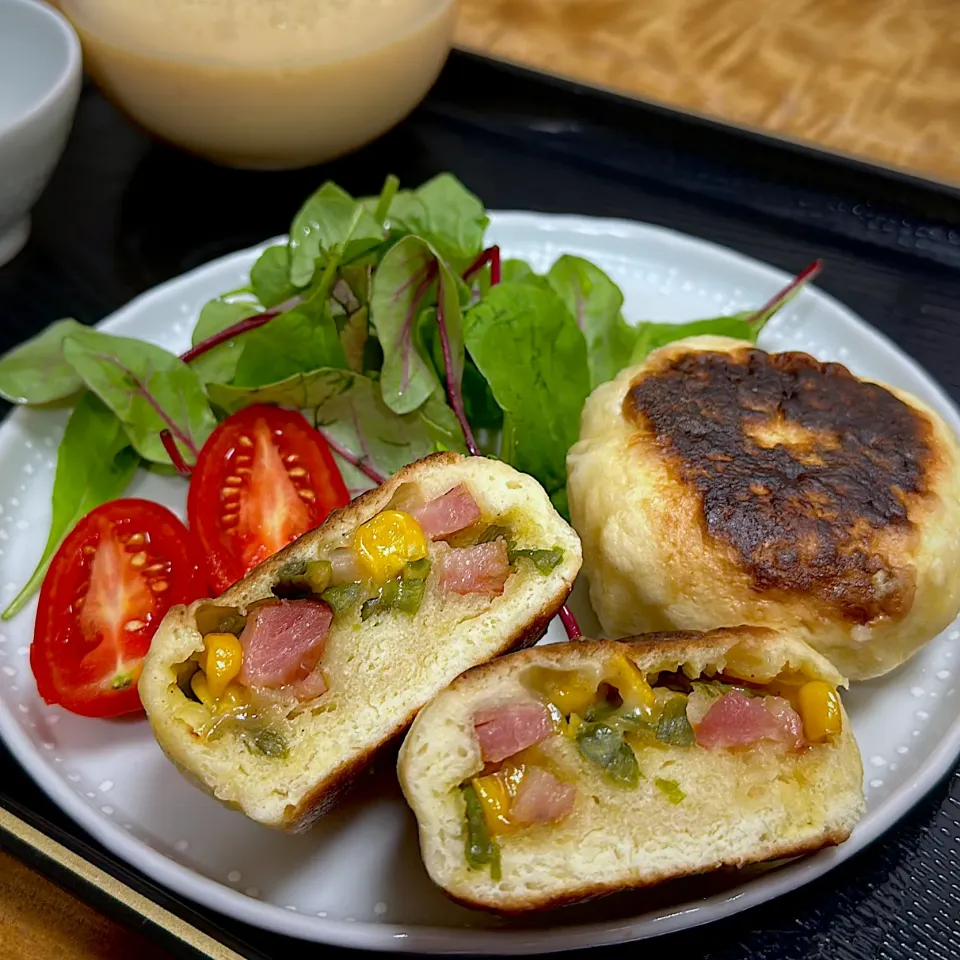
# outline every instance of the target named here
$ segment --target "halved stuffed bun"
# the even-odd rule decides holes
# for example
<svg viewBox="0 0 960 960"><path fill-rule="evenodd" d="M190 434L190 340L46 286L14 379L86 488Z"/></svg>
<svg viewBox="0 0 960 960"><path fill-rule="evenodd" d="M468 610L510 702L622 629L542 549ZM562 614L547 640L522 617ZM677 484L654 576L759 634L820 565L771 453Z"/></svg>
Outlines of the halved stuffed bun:
<svg viewBox="0 0 960 960"><path fill-rule="evenodd" d="M185 775L223 802L265 825L296 831L331 807L341 790L392 739L404 730L424 703L464 670L538 639L567 596L580 566L580 543L536 481L500 462L446 453L407 466L386 483L332 514L321 527L301 537L217 598L171 609L156 633L139 682L140 695L160 746Z"/></svg>

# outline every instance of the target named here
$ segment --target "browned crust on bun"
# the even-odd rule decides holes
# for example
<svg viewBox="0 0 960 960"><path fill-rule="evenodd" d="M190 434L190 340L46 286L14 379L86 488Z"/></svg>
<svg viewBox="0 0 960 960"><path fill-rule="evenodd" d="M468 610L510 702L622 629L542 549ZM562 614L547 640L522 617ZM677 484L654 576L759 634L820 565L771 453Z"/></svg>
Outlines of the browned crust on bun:
<svg viewBox="0 0 960 960"><path fill-rule="evenodd" d="M879 385L860 380L838 363L821 363L803 352L770 353L745 348L734 351L691 351L662 355L661 361L634 381L623 402L623 413L642 436L655 442L677 479L695 491L700 505L699 519L707 535L729 547L756 590L811 594L847 620L864 624L881 617L901 618L913 605L916 581L914 567L899 565L888 545L891 533L903 544L915 535L910 508L929 497L932 473L939 467L930 419Z"/></svg>

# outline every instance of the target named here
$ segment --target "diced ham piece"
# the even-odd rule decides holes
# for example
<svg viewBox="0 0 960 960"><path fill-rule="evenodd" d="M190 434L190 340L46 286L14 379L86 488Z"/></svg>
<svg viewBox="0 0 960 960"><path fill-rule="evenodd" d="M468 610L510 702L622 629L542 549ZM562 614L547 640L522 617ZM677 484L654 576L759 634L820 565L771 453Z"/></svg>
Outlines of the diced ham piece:
<svg viewBox="0 0 960 960"><path fill-rule="evenodd" d="M412 511L412 514L428 537L435 540L444 538L470 527L481 519L481 512L477 503L465 485L459 484L441 496Z"/></svg>
<svg viewBox="0 0 960 960"><path fill-rule="evenodd" d="M244 685L276 688L302 680L312 673L322 656L333 617L332 609L321 601L306 599L283 601L254 608L240 637L244 657L238 680Z"/></svg>
<svg viewBox="0 0 960 960"><path fill-rule="evenodd" d="M696 742L705 748L714 749L749 747L763 740L778 741L793 750L803 745L802 737L798 741L798 731L802 729L799 717L786 700L770 697L750 697L738 691L734 691L716 700L695 730ZM767 709L766 700L780 701L771 709Z"/></svg>
<svg viewBox="0 0 960 960"><path fill-rule="evenodd" d="M575 785L561 781L549 772L539 767L530 767L525 772L509 810L510 823L523 824L531 824L552 822L560 820L567 816L573 808L576 792Z"/></svg>
<svg viewBox="0 0 960 960"><path fill-rule="evenodd" d="M554 731L552 718L546 706L538 701L522 700L479 710L474 717L474 726L480 747L482 759L486 762L499 762L540 741L551 735Z"/></svg>
<svg viewBox="0 0 960 960"><path fill-rule="evenodd" d="M766 696L763 700L765 707L778 723L780 727L780 733L778 739L791 750L800 750L805 744L802 719L786 698L772 696Z"/></svg>
<svg viewBox="0 0 960 960"><path fill-rule="evenodd" d="M308 701L317 698L327 691L328 687L324 677L320 669L315 669L305 677L297 681L292 685L291 690L299 701Z"/></svg>
<svg viewBox="0 0 960 960"><path fill-rule="evenodd" d="M500 596L503 592L505 583L510 574L507 543L501 539L494 542L449 550L438 559L440 589L443 593L470 594L480 594L488 596Z"/></svg>

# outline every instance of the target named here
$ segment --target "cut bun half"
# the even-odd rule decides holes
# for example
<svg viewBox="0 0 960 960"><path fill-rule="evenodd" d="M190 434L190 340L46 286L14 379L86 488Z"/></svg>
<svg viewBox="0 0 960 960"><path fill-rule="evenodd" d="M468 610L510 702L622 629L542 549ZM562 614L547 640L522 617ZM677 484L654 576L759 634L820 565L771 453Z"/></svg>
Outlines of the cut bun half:
<svg viewBox="0 0 960 960"><path fill-rule="evenodd" d="M791 633L744 626L705 633L662 633L621 641L577 641L518 652L464 673L420 712L401 748L398 771L403 791L418 820L422 856L431 879L453 899L465 905L507 914L544 909L720 868L794 856L845 841L864 809L861 758L847 718L836 698L839 729L823 741L790 746L769 740L735 748L706 747L699 742L708 718L676 739L658 726L627 732L623 740L636 765L631 785L598 764L594 750L581 747L581 737L597 746L596 727L617 722L579 723L573 736L571 717L542 694L544 678L563 678L557 689L572 697L581 678L590 678L587 690L607 678L598 695L612 696L608 678L624 675L624 659L669 700L691 680L691 689L718 693L742 683L753 701L780 704L789 691L815 681L834 691L843 679L825 659ZM497 849L478 863L469 861L483 848L469 822L467 788L478 798L490 797L493 778L513 778L520 767L525 773L505 819L510 821L533 766L538 768L534 786L553 785L546 799L546 820L499 830L484 803L484 827ZM545 700L555 725L548 735L510 760L485 761L491 724ZM527 795L525 817L532 819Z"/></svg>
<svg viewBox="0 0 960 960"><path fill-rule="evenodd" d="M444 452L413 463L379 487L331 514L321 527L299 538L217 598L171 609L155 635L139 683L139 692L159 745L184 775L224 804L269 827L298 831L331 808L344 788L391 741L406 728L421 707L460 673L507 651L537 642L567 596L582 562L579 541L535 480L498 461ZM208 623L212 606L241 618L235 632L250 657L242 626L264 600L277 605L275 587L304 571L305 565L355 543L357 528L396 503L395 497L413 488L427 502L461 485L469 491L483 515L473 529L496 523L508 524L520 548L551 550L561 558L546 572L527 560L513 560L499 596L441 592L437 567L453 547L441 541L429 543L431 566L417 612L389 609L361 617L362 604L334 615L318 666L324 693L304 702L289 693L295 686L265 692L234 687L242 700L253 695L254 705L227 712L227 722L216 723L223 698L210 708L191 694L205 651L198 615Z"/></svg>

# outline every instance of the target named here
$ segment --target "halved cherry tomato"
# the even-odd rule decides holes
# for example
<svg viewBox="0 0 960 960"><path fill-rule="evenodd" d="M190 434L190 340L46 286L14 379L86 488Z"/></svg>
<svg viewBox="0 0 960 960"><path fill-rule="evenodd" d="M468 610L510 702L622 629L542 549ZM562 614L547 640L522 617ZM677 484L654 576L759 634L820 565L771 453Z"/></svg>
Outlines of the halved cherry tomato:
<svg viewBox="0 0 960 960"><path fill-rule="evenodd" d="M110 717L141 710L136 683L151 640L163 616L172 605L191 602L207 593L196 548L186 528L172 512L155 503L139 499L122 499L106 503L86 515L60 545L42 585L30 659L41 697L48 703L56 703L77 714L94 717Z"/></svg>
<svg viewBox="0 0 960 960"><path fill-rule="evenodd" d="M300 413L266 405L255 405L235 413L218 426L205 443L192 474L188 498L188 521L206 555L206 567L209 584L219 593L302 534L320 525L332 509L349 503L349 494L325 440Z"/></svg>

